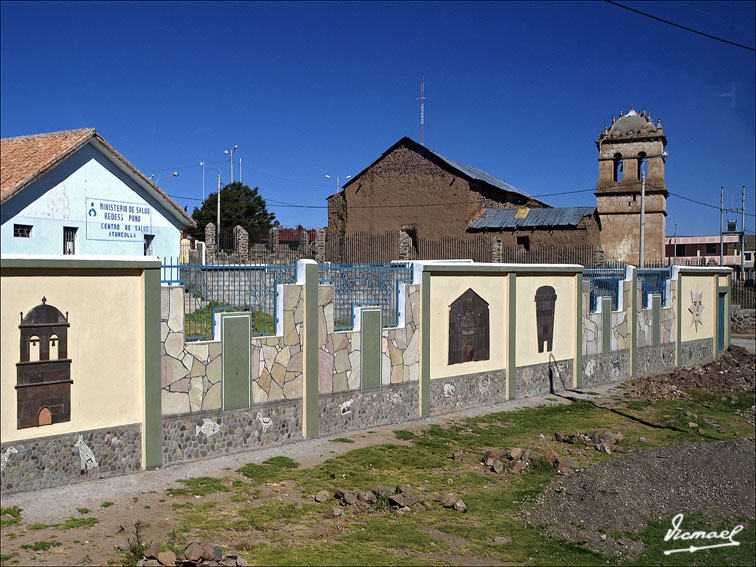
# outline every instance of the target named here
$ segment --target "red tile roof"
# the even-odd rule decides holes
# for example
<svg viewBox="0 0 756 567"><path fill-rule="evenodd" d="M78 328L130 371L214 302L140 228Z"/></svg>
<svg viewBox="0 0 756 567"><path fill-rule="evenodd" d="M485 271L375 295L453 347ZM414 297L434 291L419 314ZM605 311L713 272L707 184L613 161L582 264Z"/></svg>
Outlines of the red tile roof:
<svg viewBox="0 0 756 567"><path fill-rule="evenodd" d="M0 204L4 202L21 191L34 181L88 143L94 141L101 145L136 176L149 191L175 211L178 217L193 227L196 223L184 210L101 137L97 133L95 127L75 130L70 130L9 138L0 140Z"/></svg>

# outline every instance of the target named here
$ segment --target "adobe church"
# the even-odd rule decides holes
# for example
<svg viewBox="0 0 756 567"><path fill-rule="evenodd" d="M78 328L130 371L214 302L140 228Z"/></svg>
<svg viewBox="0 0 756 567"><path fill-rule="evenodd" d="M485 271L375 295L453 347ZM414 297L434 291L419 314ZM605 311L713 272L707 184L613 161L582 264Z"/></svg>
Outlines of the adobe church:
<svg viewBox="0 0 756 567"><path fill-rule="evenodd" d="M499 235L503 246L525 247L556 246L566 248L589 245L602 250L604 259L637 264L639 257L641 171L646 174L645 225L645 259L652 261L663 261L667 194L664 178L664 158L653 159L664 151L666 141L660 121L655 124L645 111L639 114L632 110L605 126L596 143L599 153L599 170L595 206L555 208L523 191L476 168L461 164L443 156L406 137L395 143L376 160L346 183L341 191L328 197L328 238L344 238L363 232L378 235L393 231L402 233L413 239L439 240L444 237L471 239L481 233Z"/></svg>

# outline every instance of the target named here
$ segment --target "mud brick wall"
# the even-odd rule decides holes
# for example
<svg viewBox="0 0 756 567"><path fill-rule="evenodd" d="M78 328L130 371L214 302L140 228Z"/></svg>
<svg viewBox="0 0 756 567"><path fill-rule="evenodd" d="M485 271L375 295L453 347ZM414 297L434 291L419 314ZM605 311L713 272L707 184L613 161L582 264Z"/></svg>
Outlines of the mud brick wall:
<svg viewBox="0 0 756 567"><path fill-rule="evenodd" d="M82 441L91 450L97 465L89 469L82 467L79 447L75 447L80 435L76 433L30 439L3 444L0 450L8 458L0 474L2 493L36 490L88 480L103 478L140 470L141 466L142 440L140 424L124 426L81 432Z"/></svg>

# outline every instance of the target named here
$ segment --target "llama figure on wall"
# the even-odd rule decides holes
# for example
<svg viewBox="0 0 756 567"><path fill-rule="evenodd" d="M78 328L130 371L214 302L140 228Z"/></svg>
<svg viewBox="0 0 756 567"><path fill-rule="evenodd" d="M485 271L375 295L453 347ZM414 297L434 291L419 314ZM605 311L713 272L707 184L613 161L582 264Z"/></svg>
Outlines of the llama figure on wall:
<svg viewBox="0 0 756 567"><path fill-rule="evenodd" d="M78 441L75 443L74 447L79 449L80 460L81 464L81 474L88 472L93 468L98 466L93 452L83 441L83 436L79 434Z"/></svg>

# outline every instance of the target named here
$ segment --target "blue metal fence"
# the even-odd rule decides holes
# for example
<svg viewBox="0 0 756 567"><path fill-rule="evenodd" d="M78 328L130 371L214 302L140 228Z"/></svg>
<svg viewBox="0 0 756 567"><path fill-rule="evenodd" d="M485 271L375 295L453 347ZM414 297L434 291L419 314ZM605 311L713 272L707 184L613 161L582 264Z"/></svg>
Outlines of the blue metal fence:
<svg viewBox="0 0 756 567"><path fill-rule="evenodd" d="M590 282L590 297L591 311L596 311L601 297L611 297L611 310L617 310L619 289L619 282L625 279L625 269L609 268L586 268L583 273L583 278Z"/></svg>
<svg viewBox="0 0 756 567"><path fill-rule="evenodd" d="M204 265L182 264L178 260L169 258L163 261L161 283L182 285L184 290L185 336L187 340L211 339L214 335L215 312L232 310L251 312L251 334L256 335L264 335L275 334L276 308L276 288L278 284L296 282L296 266L271 266L251 264L217 263Z"/></svg>
<svg viewBox="0 0 756 567"><path fill-rule="evenodd" d="M412 283L412 269L410 263L392 263L390 264L371 264L337 265L327 264L319 266L319 280L321 284L332 284L334 289L334 314L336 330L347 330L354 328L354 306L371 305L381 306L383 313L383 326L390 327L398 325L398 314L400 283Z"/></svg>
<svg viewBox="0 0 756 567"><path fill-rule="evenodd" d="M661 305L668 305L668 299L667 282L671 277L671 268L651 269L638 269L638 278L641 283L642 297L642 308L645 309L649 308L648 301L649 294L657 294L661 295Z"/></svg>

